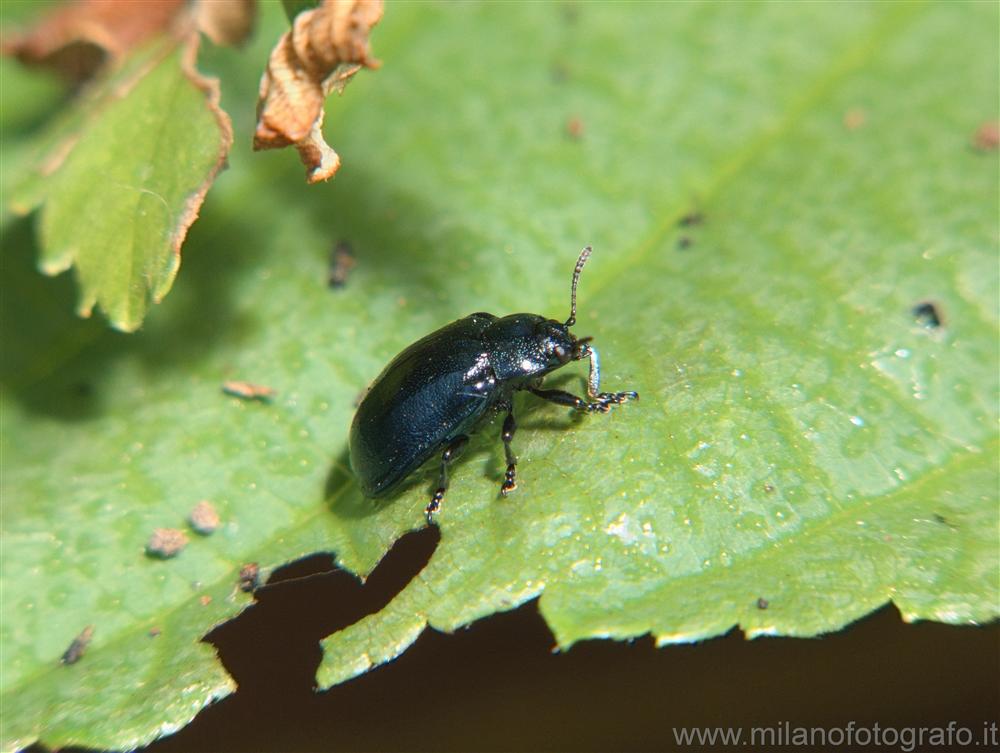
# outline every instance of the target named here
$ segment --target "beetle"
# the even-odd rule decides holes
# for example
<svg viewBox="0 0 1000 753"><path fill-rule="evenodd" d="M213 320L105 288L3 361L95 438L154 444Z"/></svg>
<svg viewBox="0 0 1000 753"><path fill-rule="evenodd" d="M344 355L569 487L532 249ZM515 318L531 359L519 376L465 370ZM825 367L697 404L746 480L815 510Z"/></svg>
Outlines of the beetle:
<svg viewBox="0 0 1000 753"><path fill-rule="evenodd" d="M350 462L362 492L371 499L388 495L431 456L441 452L438 483L424 513L431 524L449 486L449 469L469 441L469 434L491 413L507 412L501 431L507 465L500 492L503 497L516 489L516 458L511 447L516 428L512 398L515 391L526 390L540 398L584 412L607 412L614 406L639 397L635 391L600 392L600 358L589 337L577 338L569 330L576 324L576 297L580 274L593 250L587 245L578 258L572 277L570 314L565 323L527 312L500 317L484 312L473 313L427 335L396 355L375 380L359 404L349 432ZM559 389L542 389L541 384L547 374L571 362L589 359L588 400Z"/></svg>

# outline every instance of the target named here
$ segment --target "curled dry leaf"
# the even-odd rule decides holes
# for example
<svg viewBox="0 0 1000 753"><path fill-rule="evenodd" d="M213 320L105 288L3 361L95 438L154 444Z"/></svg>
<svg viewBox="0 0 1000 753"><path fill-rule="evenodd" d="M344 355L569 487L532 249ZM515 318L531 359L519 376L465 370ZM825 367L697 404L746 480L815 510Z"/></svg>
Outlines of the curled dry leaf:
<svg viewBox="0 0 1000 753"><path fill-rule="evenodd" d="M140 45L160 34L182 37L190 34L192 17L196 26L218 45L232 45L242 43L252 31L255 18L256 0L201 0L193 5L184 0L144 0L140 3L121 0L75 0L57 6L30 29L4 38L2 46L2 54L16 57L24 63L52 68L73 81L79 82L89 79L106 63L115 64Z"/></svg>
<svg viewBox="0 0 1000 753"><path fill-rule="evenodd" d="M272 52L261 82L258 104L258 122L254 138L254 150L295 146L307 170L308 182L313 183L330 179L341 165L339 157L323 138L324 99L333 90L341 91L350 78L362 67L376 68L379 63L370 54L369 34L384 14L382 0L325 0L321 6L298 14L290 31L283 35Z"/></svg>
<svg viewBox="0 0 1000 753"><path fill-rule="evenodd" d="M30 29L3 39L3 54L16 57L24 63L52 68L71 80L82 81L91 77L107 62L117 61L133 49L160 33L172 30L179 14L185 9L185 0L145 0L141 2L122 2L118 0L78 0L57 6Z"/></svg>

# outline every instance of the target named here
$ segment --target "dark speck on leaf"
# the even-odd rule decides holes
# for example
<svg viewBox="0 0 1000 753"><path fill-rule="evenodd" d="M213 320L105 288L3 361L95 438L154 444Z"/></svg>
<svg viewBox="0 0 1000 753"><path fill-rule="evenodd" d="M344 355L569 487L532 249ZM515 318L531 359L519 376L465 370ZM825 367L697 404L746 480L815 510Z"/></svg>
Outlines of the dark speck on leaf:
<svg viewBox="0 0 1000 753"><path fill-rule="evenodd" d="M241 592L250 593L257 589L259 582L259 565L255 562L251 562L243 565L239 572L239 578L238 585Z"/></svg>
<svg viewBox="0 0 1000 753"><path fill-rule="evenodd" d="M759 597L756 603L757 608L761 610L766 610L769 606L769 602L764 597Z"/></svg>
<svg viewBox="0 0 1000 753"><path fill-rule="evenodd" d="M683 227L690 227L702 224L705 218L704 214L699 211L692 211L681 217L678 224Z"/></svg>
<svg viewBox="0 0 1000 753"><path fill-rule="evenodd" d="M167 559L175 557L184 549L188 542L187 536L179 529L157 528L153 532L146 546L147 555L161 559Z"/></svg>
<svg viewBox="0 0 1000 753"><path fill-rule="evenodd" d="M220 518L212 503L206 500L199 501L189 514L189 523L196 532L203 535L209 535L215 531L220 524Z"/></svg>
<svg viewBox="0 0 1000 753"><path fill-rule="evenodd" d="M939 308L933 302L928 301L920 303L913 307L912 312L913 315L921 325L929 329L936 329L942 326L943 321L943 317Z"/></svg>
<svg viewBox="0 0 1000 753"><path fill-rule="evenodd" d="M956 529L956 526L944 516L940 514L937 513L933 514L933 519L938 523L942 525L948 526L949 528Z"/></svg>
<svg viewBox="0 0 1000 753"><path fill-rule="evenodd" d="M82 658L86 650L92 639L94 631L94 626L88 625L76 636L61 657L61 663L68 665L74 664Z"/></svg>
<svg viewBox="0 0 1000 753"><path fill-rule="evenodd" d="M843 124L848 131L854 131L859 129L864 126L867 120L867 114L865 110L859 107L852 107L843 115Z"/></svg>
<svg viewBox="0 0 1000 753"><path fill-rule="evenodd" d="M564 22L570 26L576 24L579 19L580 11L578 4L574 2L570 2L563 5L561 9Z"/></svg>
<svg viewBox="0 0 1000 753"><path fill-rule="evenodd" d="M688 236L681 236L677 242L677 248L680 250L684 250L690 248L693 244L692 239Z"/></svg>
<svg viewBox="0 0 1000 753"><path fill-rule="evenodd" d="M256 384L240 380L230 380L223 383L222 390L225 394L248 400L256 400L262 402L269 402L272 397L276 394L276 390L268 386Z"/></svg>
<svg viewBox="0 0 1000 753"><path fill-rule="evenodd" d="M342 288L346 283L351 271L357 262L350 244L345 241L339 241L331 253L328 276L328 284L330 288Z"/></svg>
<svg viewBox="0 0 1000 753"><path fill-rule="evenodd" d="M567 64L560 62L555 62L551 68L550 73L553 83L558 84L565 83L570 77L570 70Z"/></svg>
<svg viewBox="0 0 1000 753"><path fill-rule="evenodd" d="M764 491L768 493L772 493L775 491L775 487L771 484L769 483L765 483L764 486Z"/></svg>
<svg viewBox="0 0 1000 753"><path fill-rule="evenodd" d="M567 136L573 140L577 140L581 139L584 133L584 126L582 120L578 117L573 116L567 120L565 128Z"/></svg>
<svg viewBox="0 0 1000 753"><path fill-rule="evenodd" d="M973 136L973 147L980 151L992 151L997 149L1000 144L1000 122L994 121L988 121L981 124Z"/></svg>

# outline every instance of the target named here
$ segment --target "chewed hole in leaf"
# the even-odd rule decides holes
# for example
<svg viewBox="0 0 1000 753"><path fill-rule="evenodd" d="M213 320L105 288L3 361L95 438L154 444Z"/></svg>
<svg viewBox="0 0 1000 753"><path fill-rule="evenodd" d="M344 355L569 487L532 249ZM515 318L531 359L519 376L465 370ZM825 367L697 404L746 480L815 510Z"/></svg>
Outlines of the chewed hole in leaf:
<svg viewBox="0 0 1000 753"><path fill-rule="evenodd" d="M438 545L440 537L436 527L407 534L397 541L379 564L363 582L355 575L336 566L332 556L316 554L278 568L254 593L254 604L234 619L212 630L204 639L217 648L220 659L241 688L286 686L293 689L313 686L316 669L322 659L318 641L383 608L424 568ZM261 655L281 657L273 663L263 663L257 658ZM288 647L297 649L294 654L282 653Z"/></svg>

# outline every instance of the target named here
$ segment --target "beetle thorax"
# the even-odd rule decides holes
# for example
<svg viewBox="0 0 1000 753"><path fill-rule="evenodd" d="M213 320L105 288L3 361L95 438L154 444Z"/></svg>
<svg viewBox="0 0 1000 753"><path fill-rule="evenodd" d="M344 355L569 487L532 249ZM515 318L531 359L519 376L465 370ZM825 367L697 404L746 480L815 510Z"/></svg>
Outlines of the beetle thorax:
<svg viewBox="0 0 1000 753"><path fill-rule="evenodd" d="M576 339L563 323L532 314L515 314L498 319L484 331L483 336L490 362L497 380L513 383L528 381L539 377L573 360Z"/></svg>

